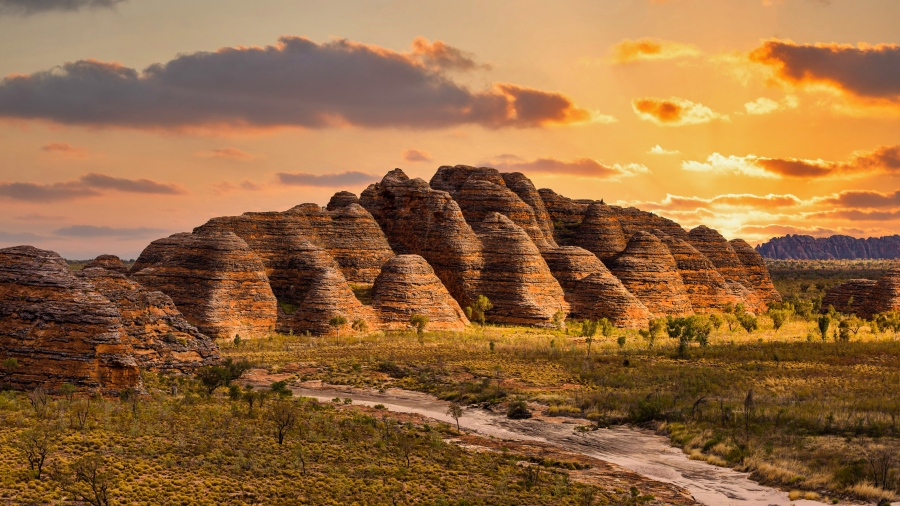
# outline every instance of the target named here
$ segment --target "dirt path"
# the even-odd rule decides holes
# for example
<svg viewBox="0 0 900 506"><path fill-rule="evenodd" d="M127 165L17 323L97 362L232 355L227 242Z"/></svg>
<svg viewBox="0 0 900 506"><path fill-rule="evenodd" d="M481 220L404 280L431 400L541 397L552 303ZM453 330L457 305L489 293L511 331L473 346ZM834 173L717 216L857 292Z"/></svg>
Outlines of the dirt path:
<svg viewBox="0 0 900 506"><path fill-rule="evenodd" d="M749 479L747 474L689 459L679 450L670 446L668 440L649 431L622 426L582 433L574 430L576 423L570 420L556 419L511 420L483 409L470 407L466 409L459 421L461 428L486 436L509 440L542 442L570 451L615 464L651 479L676 485L688 490L698 502L712 506L822 506L822 502L803 500L789 501L787 493L757 483ZM426 394L398 389L390 389L384 392L308 382L291 388L296 395L328 401L336 397L352 399L354 403L370 406L381 404L391 411L416 414L453 424L453 420L446 414L448 403ZM260 386L269 384L271 380L258 379Z"/></svg>

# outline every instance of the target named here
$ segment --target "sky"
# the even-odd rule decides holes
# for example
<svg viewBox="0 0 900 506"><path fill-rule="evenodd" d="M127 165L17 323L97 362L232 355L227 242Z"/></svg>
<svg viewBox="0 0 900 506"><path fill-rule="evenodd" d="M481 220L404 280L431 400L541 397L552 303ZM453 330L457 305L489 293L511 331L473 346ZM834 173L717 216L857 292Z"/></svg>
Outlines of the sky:
<svg viewBox="0 0 900 506"><path fill-rule="evenodd" d="M703 224L756 244L783 234L878 236L900 233L900 30L900 3L895 0L654 0L516 1L58 0L0 0L0 247L29 244L83 260L106 252L134 259L151 240L196 227L217 216L287 209L307 201L324 205L336 190L360 192L395 167L428 181L440 165L467 164L519 172L567 197L594 199L655 212L690 228Z"/></svg>

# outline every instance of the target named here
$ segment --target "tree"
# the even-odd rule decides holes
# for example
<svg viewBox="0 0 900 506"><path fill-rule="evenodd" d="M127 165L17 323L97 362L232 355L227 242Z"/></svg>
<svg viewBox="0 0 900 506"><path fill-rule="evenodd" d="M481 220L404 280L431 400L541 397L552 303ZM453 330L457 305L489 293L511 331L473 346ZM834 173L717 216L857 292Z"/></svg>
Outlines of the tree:
<svg viewBox="0 0 900 506"><path fill-rule="evenodd" d="M340 335L340 330L342 326L346 325L347 321L346 317L339 314L332 317L329 321L329 325L336 330L339 337Z"/></svg>
<svg viewBox="0 0 900 506"><path fill-rule="evenodd" d="M286 379L281 381L273 382L270 387L270 392L274 393L280 397L291 397L294 393L288 388Z"/></svg>
<svg viewBox="0 0 900 506"><path fill-rule="evenodd" d="M267 413L266 417L272 425L279 445L283 444L286 434L296 426L299 416L299 412L296 403L289 400L281 399L273 402Z"/></svg>
<svg viewBox="0 0 900 506"><path fill-rule="evenodd" d="M850 325L848 319L842 319L838 325L838 339L842 342L849 342L850 338Z"/></svg>
<svg viewBox="0 0 900 506"><path fill-rule="evenodd" d="M776 332L777 333L783 325L790 317L790 312L785 309L781 309L777 310L773 310L769 311L769 315L773 322L773 326Z"/></svg>
<svg viewBox="0 0 900 506"><path fill-rule="evenodd" d="M738 304L734 311L734 315L738 323L749 333L751 333L758 328L758 319L753 314L746 311L743 304Z"/></svg>
<svg viewBox="0 0 900 506"><path fill-rule="evenodd" d="M352 330L361 333L366 333L368 330L368 326L367 322L363 319L355 319L351 326Z"/></svg>
<svg viewBox="0 0 900 506"><path fill-rule="evenodd" d="M16 445L24 455L29 465L30 469L37 479L41 478L43 467L48 456L54 450L58 434L57 430L51 426L46 424L39 424L34 427L27 429L19 435Z"/></svg>
<svg viewBox="0 0 900 506"><path fill-rule="evenodd" d="M648 342L648 347L653 348L656 338L666 334L667 321L665 317L656 319L649 320L647 329L643 329L639 330L639 334Z"/></svg>
<svg viewBox="0 0 900 506"><path fill-rule="evenodd" d="M817 321L819 330L821 334L823 342L827 340L827 333L831 323L832 319L831 314L824 314L819 317Z"/></svg>
<svg viewBox="0 0 900 506"><path fill-rule="evenodd" d="M62 490L75 496L77 500L85 501L93 506L109 506L109 490L115 482L116 476L106 468L104 459L96 454L88 454L76 460L73 464L71 473L65 473L55 477L59 483Z"/></svg>
<svg viewBox="0 0 900 506"><path fill-rule="evenodd" d="M597 333L599 322L586 319L582 322L581 336L585 338L585 341L587 345L587 356L590 357L591 345L593 340L593 336Z"/></svg>
<svg viewBox="0 0 900 506"><path fill-rule="evenodd" d="M75 393L77 389L74 384L69 383L65 383L59 387L59 393L63 395L67 400L67 401L71 402Z"/></svg>
<svg viewBox="0 0 900 506"><path fill-rule="evenodd" d="M451 417L456 421L457 427L458 432L460 432L459 418L463 415L463 407L456 402L452 402L449 407L446 414Z"/></svg>
<svg viewBox="0 0 900 506"><path fill-rule="evenodd" d="M423 335L426 327L429 322L429 318L427 316L420 314L412 314L410 317L410 323L416 330L417 334Z"/></svg>
<svg viewBox="0 0 900 506"><path fill-rule="evenodd" d="M485 313L493 308L493 305L487 297L483 295L478 295L476 299L471 306L466 307L465 311L468 319L477 321L483 328L485 325Z"/></svg>
<svg viewBox="0 0 900 506"><path fill-rule="evenodd" d="M556 330L562 331L566 329L566 325L565 321L566 319L567 313L561 310L554 313L551 319L552 324L558 329Z"/></svg>
<svg viewBox="0 0 900 506"><path fill-rule="evenodd" d="M245 372L251 368L250 363L245 360L234 362L231 358L227 358L221 365L207 366L199 369L197 373L197 377L210 395L220 386L230 386L231 382L241 377Z"/></svg>
<svg viewBox="0 0 900 506"><path fill-rule="evenodd" d="M704 347L708 342L708 337L712 330L712 326L708 318L698 315L694 315L689 317L668 317L666 320L666 331L669 337L679 339L678 350L679 356L683 357L686 356L691 341L697 341Z"/></svg>
<svg viewBox="0 0 900 506"><path fill-rule="evenodd" d="M40 386L27 393L27 396L29 402L34 410L37 418L42 420L47 416L51 399L45 390Z"/></svg>
<svg viewBox="0 0 900 506"><path fill-rule="evenodd" d="M854 337L858 335L859 330L865 325L865 320L862 319L855 315L851 315L851 316L844 320L847 322L848 329L853 333Z"/></svg>
<svg viewBox="0 0 900 506"><path fill-rule="evenodd" d="M709 317L710 322L714 329L717 330L723 325L725 321L722 315L715 313L711 313Z"/></svg>

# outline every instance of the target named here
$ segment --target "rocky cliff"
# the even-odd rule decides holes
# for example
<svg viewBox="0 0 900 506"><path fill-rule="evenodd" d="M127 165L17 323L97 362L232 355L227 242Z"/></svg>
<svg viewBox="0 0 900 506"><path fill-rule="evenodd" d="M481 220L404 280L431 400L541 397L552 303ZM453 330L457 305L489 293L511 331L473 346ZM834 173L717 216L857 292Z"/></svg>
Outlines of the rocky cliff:
<svg viewBox="0 0 900 506"><path fill-rule="evenodd" d="M384 266L373 287L373 300L372 305L380 321L381 327L387 330L400 330L409 328L411 316L415 314L422 315L428 318L427 329L461 331L469 323L461 307L451 296L423 257L416 255L399 255L388 261Z"/></svg>
<svg viewBox="0 0 900 506"><path fill-rule="evenodd" d="M781 237L775 237L755 248L764 258L779 259L828 260L833 259L889 259L900 258L900 235L866 238L859 239L843 235L837 235L821 238L804 235L788 235Z"/></svg>
<svg viewBox="0 0 900 506"><path fill-rule="evenodd" d="M857 314L861 316L869 317L873 314L873 310L871 302L872 291L878 281L867 279L852 279L833 287L827 291L822 301L822 306L823 310L827 310L830 305L838 311L847 314Z"/></svg>
<svg viewBox="0 0 900 506"><path fill-rule="evenodd" d="M622 283L628 291L635 295L655 317L673 316L683 316L692 314L693 310L683 281L679 273L676 261L662 241L649 232L638 231L631 237L625 250L612 264L610 270Z"/></svg>
<svg viewBox="0 0 900 506"><path fill-rule="evenodd" d="M0 249L0 356L5 360L14 358L18 365L0 367L0 383L21 389L40 386L54 390L64 383L70 383L78 387L105 392L113 392L139 385L140 379L138 366L118 309L89 283L70 273L65 261L56 253L27 246Z"/></svg>

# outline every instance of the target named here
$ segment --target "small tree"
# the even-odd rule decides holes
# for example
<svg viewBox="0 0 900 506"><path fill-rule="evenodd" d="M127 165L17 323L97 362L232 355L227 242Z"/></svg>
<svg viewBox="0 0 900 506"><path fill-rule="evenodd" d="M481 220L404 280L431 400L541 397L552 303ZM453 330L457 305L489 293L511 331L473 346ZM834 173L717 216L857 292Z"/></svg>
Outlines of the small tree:
<svg viewBox="0 0 900 506"><path fill-rule="evenodd" d="M829 329L832 319L831 315L827 314L822 314L818 319L818 326L823 342L827 341L827 333Z"/></svg>
<svg viewBox="0 0 900 506"><path fill-rule="evenodd" d="M65 397L69 403L71 402L75 393L77 389L74 384L69 383L65 383L59 387L59 393Z"/></svg>
<svg viewBox="0 0 900 506"><path fill-rule="evenodd" d="M724 319L722 315L718 313L713 313L709 315L709 320L714 329L717 330L725 323Z"/></svg>
<svg viewBox="0 0 900 506"><path fill-rule="evenodd" d="M368 330L368 326L367 322L363 319L355 319L352 324L351 327L354 331L365 334Z"/></svg>
<svg viewBox="0 0 900 506"><path fill-rule="evenodd" d="M84 501L94 506L109 506L109 490L115 482L115 475L107 469L103 458L96 454L88 454L76 460L72 466L71 473L60 474L55 478L59 483L62 490L75 496L76 500Z"/></svg>
<svg viewBox="0 0 900 506"><path fill-rule="evenodd" d="M45 424L39 424L34 427L27 429L19 435L16 445L24 455L35 478L39 480L41 478L43 467L48 456L55 447L58 434L57 430L49 425Z"/></svg>
<svg viewBox="0 0 900 506"><path fill-rule="evenodd" d="M283 444L286 434L296 426L299 416L299 412L296 403L291 400L280 399L272 402L266 416L272 425L274 429L276 439L279 445Z"/></svg>
<svg viewBox="0 0 900 506"><path fill-rule="evenodd" d="M790 312L784 308L779 310L775 310L769 311L769 315L772 320L774 329L777 333L783 325L790 317Z"/></svg>
<svg viewBox="0 0 900 506"><path fill-rule="evenodd" d="M412 314L410 317L410 325L416 329L417 334L422 335L424 334L426 327L429 322L429 318L427 316L420 314Z"/></svg>
<svg viewBox="0 0 900 506"><path fill-rule="evenodd" d="M251 366L249 362L245 360L234 362L231 358L227 358L221 365L207 366L199 369L197 373L197 378L206 389L208 394L212 394L219 386L230 386L231 382L241 377Z"/></svg>
<svg viewBox="0 0 900 506"><path fill-rule="evenodd" d="M339 314L334 316L329 320L329 324L332 328L336 330L338 336L340 336L340 328L347 324L347 318Z"/></svg>
<svg viewBox="0 0 900 506"><path fill-rule="evenodd" d="M551 322L557 330L562 331L566 329L566 324L565 322L567 314L563 310L558 310L552 315Z"/></svg>
<svg viewBox="0 0 900 506"><path fill-rule="evenodd" d="M465 311L468 319L476 321L484 328L485 324L485 313L493 308L493 305L487 297L483 295L478 295L476 299L471 306L466 307Z"/></svg>
<svg viewBox="0 0 900 506"><path fill-rule="evenodd" d="M463 407L456 402L452 402L449 407L446 414L455 420L457 427L458 432L460 432L459 418L463 415Z"/></svg>
<svg viewBox="0 0 900 506"><path fill-rule="evenodd" d="M39 386L27 393L27 397L31 406L33 408L38 419L44 419L47 415L49 410L51 398L43 388Z"/></svg>
<svg viewBox="0 0 900 506"><path fill-rule="evenodd" d="M847 319L844 319L839 322L838 327L838 337L840 341L845 342L849 342L850 338L850 325Z"/></svg>
<svg viewBox="0 0 900 506"><path fill-rule="evenodd" d="M585 339L587 346L587 356L590 357L591 345L593 340L593 336L597 333L599 322L586 319L582 322L581 334Z"/></svg>

